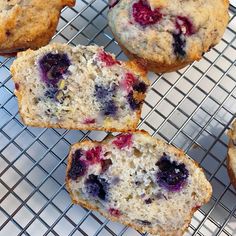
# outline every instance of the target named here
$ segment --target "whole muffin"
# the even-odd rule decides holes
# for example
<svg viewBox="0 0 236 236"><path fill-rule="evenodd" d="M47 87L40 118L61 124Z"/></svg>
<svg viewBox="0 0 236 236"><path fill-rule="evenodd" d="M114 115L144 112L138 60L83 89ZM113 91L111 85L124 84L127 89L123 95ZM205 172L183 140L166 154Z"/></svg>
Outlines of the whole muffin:
<svg viewBox="0 0 236 236"><path fill-rule="evenodd" d="M115 38L129 58L135 59L149 70L156 72L165 72L174 71L184 67L194 61L201 59L203 53L216 45L220 41L229 20L228 9L229 4L228 0L120 0L110 1L110 9L108 15L108 21Z"/></svg>
<svg viewBox="0 0 236 236"><path fill-rule="evenodd" d="M29 48L35 49L48 44L55 32L58 22L60 15L61 9L65 6L72 6L75 4L75 0L8 0L0 1L0 54L6 56L11 56L17 53L16 52L25 50Z"/></svg>

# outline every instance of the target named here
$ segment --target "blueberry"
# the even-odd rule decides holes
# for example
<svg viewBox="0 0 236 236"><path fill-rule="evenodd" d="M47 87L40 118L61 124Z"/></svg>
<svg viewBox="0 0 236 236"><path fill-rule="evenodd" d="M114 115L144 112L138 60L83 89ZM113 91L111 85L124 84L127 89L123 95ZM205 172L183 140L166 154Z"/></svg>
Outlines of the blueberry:
<svg viewBox="0 0 236 236"><path fill-rule="evenodd" d="M75 151L72 157L72 162L71 167L69 171L68 175L70 179L75 180L79 177L83 176L86 173L87 169L86 163L82 160L80 159L82 155L82 150L79 149Z"/></svg>
<svg viewBox="0 0 236 236"><path fill-rule="evenodd" d="M118 109L114 101L112 100L109 101L104 103L103 109L102 109L104 113L105 116L115 116L117 112Z"/></svg>
<svg viewBox="0 0 236 236"><path fill-rule="evenodd" d="M102 85L97 85L96 83L94 94L98 101L100 102L101 106L101 110L103 111L103 115L108 116L112 116L116 115L118 109L115 103L112 99L112 98L115 94L117 86L110 87L106 87Z"/></svg>
<svg viewBox="0 0 236 236"><path fill-rule="evenodd" d="M141 104L142 103L134 99L133 95L133 91L132 91L128 94L127 99L129 104L132 110L136 110L140 108Z"/></svg>
<svg viewBox="0 0 236 236"><path fill-rule="evenodd" d="M171 162L169 157L164 153L163 157L155 164L159 167L159 171L157 173L157 183L158 183L160 187L164 187L166 189L170 191L178 191L182 188L185 183L187 178L188 178L189 173L184 164L183 163L179 164L178 165L176 161Z"/></svg>
<svg viewBox="0 0 236 236"><path fill-rule="evenodd" d="M114 95L116 91L116 86L111 87L110 89L110 87L106 87L102 85L97 85L96 83L95 87L95 91L94 93L97 99L101 102L110 100Z"/></svg>
<svg viewBox="0 0 236 236"><path fill-rule="evenodd" d="M95 198L98 198L102 200L107 200L107 198L108 184L104 178L100 178L99 176L92 174L90 175L89 176L87 180L86 178L85 184L86 188L86 192L91 196Z"/></svg>
<svg viewBox="0 0 236 236"><path fill-rule="evenodd" d="M96 85L95 86L95 95L98 100L102 100L106 98L110 93L108 89L108 88L102 86Z"/></svg>
<svg viewBox="0 0 236 236"><path fill-rule="evenodd" d="M151 204L152 203L152 199L150 198L146 199L145 200L146 205L147 204Z"/></svg>
<svg viewBox="0 0 236 236"><path fill-rule="evenodd" d="M54 87L50 87L45 93L44 96L49 97L47 98L53 99L58 91L58 89Z"/></svg>
<svg viewBox="0 0 236 236"><path fill-rule="evenodd" d="M136 83L133 87L134 90L139 92L144 93L147 91L147 85L143 82L138 82L140 83Z"/></svg>
<svg viewBox="0 0 236 236"><path fill-rule="evenodd" d="M66 54L62 54L56 53L58 54L48 53L39 61L40 68L42 73L42 79L49 85L56 86L58 82L62 77L63 74L67 73L68 69L70 65L70 62L67 55Z"/></svg>
<svg viewBox="0 0 236 236"><path fill-rule="evenodd" d="M186 44L186 40L183 34L179 33L181 34L173 34L173 38L174 42L173 43L174 53L179 57L184 57L186 54L185 48Z"/></svg>

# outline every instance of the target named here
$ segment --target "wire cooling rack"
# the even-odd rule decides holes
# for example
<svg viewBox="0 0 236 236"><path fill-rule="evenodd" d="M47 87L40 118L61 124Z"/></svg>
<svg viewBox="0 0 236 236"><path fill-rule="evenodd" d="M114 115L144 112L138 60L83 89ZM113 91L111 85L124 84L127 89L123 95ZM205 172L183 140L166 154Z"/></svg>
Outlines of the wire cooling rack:
<svg viewBox="0 0 236 236"><path fill-rule="evenodd" d="M205 236L218 235L222 236L236 235L236 193L230 184L227 173L225 160L228 140L226 133L235 115L236 105L236 8L232 5L236 2L231 0L230 13L231 18L222 42L204 56L202 60L191 65L177 72L157 75L150 73L152 85L143 108L142 118L139 127L158 137L182 149L203 167L208 178L213 186L214 191L210 203L196 212L186 235L198 235ZM86 138L101 140L106 134L102 132L72 131L57 129L43 129L26 127L22 124L18 114L17 102L13 92L13 84L9 70L13 58L0 58L0 236L13 235L55 235L62 236L66 235L91 236L140 236L140 233L124 226L109 221L97 213L71 204L64 182L67 157L69 146L73 143ZM106 17L108 9L106 1L94 0L90 1L80 0L74 8L67 8L63 9L57 32L53 40L68 43L73 45L82 44L86 45L95 43L104 47L117 55L119 59L126 59L114 39L107 25Z"/></svg>

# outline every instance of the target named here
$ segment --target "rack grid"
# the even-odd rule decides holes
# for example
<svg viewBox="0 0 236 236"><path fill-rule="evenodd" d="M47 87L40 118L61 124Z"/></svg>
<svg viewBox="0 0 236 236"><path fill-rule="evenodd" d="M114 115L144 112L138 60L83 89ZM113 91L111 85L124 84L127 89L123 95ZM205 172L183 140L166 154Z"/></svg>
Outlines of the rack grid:
<svg viewBox="0 0 236 236"><path fill-rule="evenodd" d="M202 166L213 187L214 192L210 203L198 210L194 215L186 235L211 236L215 235L226 236L236 235L236 192L230 184L227 172L225 158L227 154L227 145L228 139L226 133L235 117L236 107L236 14L235 1L231 1L230 10L230 21L222 41L214 48L203 56L202 60L176 72L164 74L149 73L149 77L152 82L151 88L145 102L139 127L146 130L151 134L168 142L182 149ZM87 138L101 140L106 136L106 132L65 130L59 129L44 129L27 127L22 124L18 112L17 101L13 92L14 88L9 69L14 58L0 58L0 203L0 236L13 235L53 235L62 236L66 235L91 236L134 236L147 235L107 220L96 212L90 211L79 206L72 205L64 183L66 164L69 147L73 143ZM107 24L106 17L108 9L106 0L79 0L74 8L64 8L61 17L56 34L52 40L74 45L81 44L97 44L114 53L120 59L127 59L114 39Z"/></svg>

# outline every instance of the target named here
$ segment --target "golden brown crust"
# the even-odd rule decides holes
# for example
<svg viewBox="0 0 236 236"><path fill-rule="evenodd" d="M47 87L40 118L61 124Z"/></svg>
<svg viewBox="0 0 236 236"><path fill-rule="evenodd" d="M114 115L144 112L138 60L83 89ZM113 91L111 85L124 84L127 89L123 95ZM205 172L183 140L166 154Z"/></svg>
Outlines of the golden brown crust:
<svg viewBox="0 0 236 236"><path fill-rule="evenodd" d="M97 206L88 201L84 199L80 199L77 201L74 197L69 184L68 173L66 176L66 185L70 195L74 204L78 204L88 209L97 211L105 217L112 221L117 221L125 225L133 228L141 232L147 232L153 234L157 234L161 236L182 236L187 229L191 221L193 215L197 210L201 206L192 208L188 218L186 220L183 228L178 230L170 231L167 232L167 230L160 227L157 228L153 228L142 226L123 220L122 217L115 217L104 211ZM73 152L83 146L92 147L101 144L105 144L111 140L112 136L108 136L102 141L93 141L85 140L79 143L75 143L71 148L69 153L68 160L67 168L66 173L70 170L72 163L72 156ZM163 141L157 139L156 141L158 145L168 145L168 148L178 156L181 158L188 158L185 153L181 150L167 144ZM210 200L212 193L212 188L210 186L206 186L205 192L206 194L205 200L203 204L208 202ZM138 130L134 133L140 133L149 137L151 136L145 131L143 130ZM197 163L193 161L193 164L197 167L195 168L199 168ZM202 168L199 169L203 172Z"/></svg>
<svg viewBox="0 0 236 236"><path fill-rule="evenodd" d="M59 20L60 14L61 9L65 6L72 6L75 4L75 0L60 0L44 1L30 0L24 5L18 4L20 5L15 4L12 9L8 10L8 14L7 17L0 15L0 21L2 21L0 32L0 54L4 56L12 56L18 52L28 49L28 48L35 49L48 44L55 32Z"/></svg>
<svg viewBox="0 0 236 236"><path fill-rule="evenodd" d="M234 187L236 190L236 179L235 170L233 170L233 166L232 161L233 163L233 158L236 158L236 156L233 155L230 150L233 150L235 147L233 142L232 135L231 135L233 131L231 129L228 134L229 138L230 138L229 141L228 147L227 164L227 169L228 173L231 183Z"/></svg>

